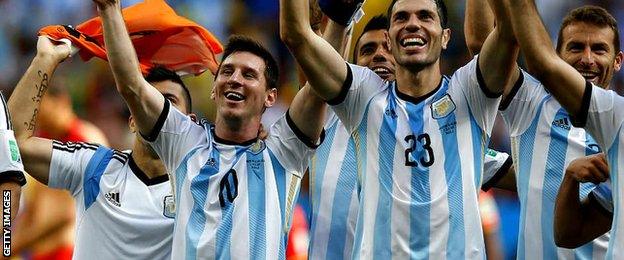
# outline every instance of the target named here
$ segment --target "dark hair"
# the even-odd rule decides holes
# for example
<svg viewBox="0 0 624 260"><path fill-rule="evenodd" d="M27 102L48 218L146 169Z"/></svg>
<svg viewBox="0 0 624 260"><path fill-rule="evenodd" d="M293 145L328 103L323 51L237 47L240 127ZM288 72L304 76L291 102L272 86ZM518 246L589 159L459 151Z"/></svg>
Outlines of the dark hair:
<svg viewBox="0 0 624 260"><path fill-rule="evenodd" d="M591 24L600 27L609 27L614 33L614 37L613 42L616 55L620 50L620 38L618 28L617 21L608 11L601 7L588 5L571 10L565 17L558 33L558 37L556 50L559 54L563 46L563 37L562 37L564 29L571 24L577 22L581 22Z"/></svg>
<svg viewBox="0 0 624 260"><path fill-rule="evenodd" d="M383 15L379 15L374 17L365 25L365 26L361 34L357 40L355 46L353 54L354 63L357 63L357 59L358 45L363 35L367 32L377 30L386 30L389 26L389 21L387 17Z"/></svg>
<svg viewBox="0 0 624 260"><path fill-rule="evenodd" d="M265 72L264 72L268 89L278 88L279 73L279 69L276 61L273 57L271 53L258 42L246 36L236 35L230 37L224 51L220 64L222 64L225 59L236 52L248 52L261 58L265 63ZM221 65L220 65L217 74L218 76Z"/></svg>
<svg viewBox="0 0 624 260"><path fill-rule="evenodd" d="M318 0L310 0L309 3L309 8L310 24L314 32L320 31L324 13L322 12L318 3Z"/></svg>
<svg viewBox="0 0 624 260"><path fill-rule="evenodd" d="M448 24L448 11L446 6L443 0L430 0L432 1L436 4L437 8L438 16L439 16L441 20L441 24L442 28L447 28ZM390 5L387 12L387 16L391 21L392 15L392 11L394 6L398 0L393 0Z"/></svg>
<svg viewBox="0 0 624 260"><path fill-rule="evenodd" d="M148 82L153 83L166 81L168 80L178 84L184 91L184 97L188 105L188 112L192 112L192 102L190 93L188 89L184 83L179 75L175 72L164 67L159 65L150 69L145 79Z"/></svg>

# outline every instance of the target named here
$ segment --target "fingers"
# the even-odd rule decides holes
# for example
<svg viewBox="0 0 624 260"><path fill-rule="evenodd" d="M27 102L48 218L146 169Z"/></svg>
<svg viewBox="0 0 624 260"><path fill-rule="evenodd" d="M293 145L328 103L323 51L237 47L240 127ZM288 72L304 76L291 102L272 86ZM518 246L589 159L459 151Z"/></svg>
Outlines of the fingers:
<svg viewBox="0 0 624 260"><path fill-rule="evenodd" d="M609 170L604 153L595 155L579 158L571 162L566 170L566 174L570 175L575 179L580 182L591 182L597 184L609 180Z"/></svg>

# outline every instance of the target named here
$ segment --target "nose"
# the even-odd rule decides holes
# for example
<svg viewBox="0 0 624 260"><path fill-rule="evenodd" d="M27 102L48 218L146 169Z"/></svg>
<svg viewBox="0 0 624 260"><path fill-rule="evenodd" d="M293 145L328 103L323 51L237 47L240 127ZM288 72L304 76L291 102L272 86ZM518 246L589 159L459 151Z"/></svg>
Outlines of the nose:
<svg viewBox="0 0 624 260"><path fill-rule="evenodd" d="M410 15L408 22L407 20L406 29L407 31L412 32L418 31L421 27L420 21L419 20L416 15Z"/></svg>
<svg viewBox="0 0 624 260"><path fill-rule="evenodd" d="M383 62L387 61L387 60L383 52L384 52L383 48L384 47L380 46L376 49L374 56L373 57L373 61L376 62Z"/></svg>
<svg viewBox="0 0 624 260"><path fill-rule="evenodd" d="M584 48L580 62L582 66L591 66L595 64L595 59L594 59L592 51L590 47L589 46L585 48Z"/></svg>
<svg viewBox="0 0 624 260"><path fill-rule="evenodd" d="M235 70L227 79L227 84L233 86L240 86L242 83L242 76L240 71L239 70Z"/></svg>

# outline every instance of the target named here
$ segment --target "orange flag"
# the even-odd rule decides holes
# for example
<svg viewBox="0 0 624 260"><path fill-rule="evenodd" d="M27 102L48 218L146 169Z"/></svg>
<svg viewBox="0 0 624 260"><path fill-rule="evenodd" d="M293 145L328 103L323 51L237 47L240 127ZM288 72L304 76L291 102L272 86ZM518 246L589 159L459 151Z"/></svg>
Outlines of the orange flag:
<svg viewBox="0 0 624 260"><path fill-rule="evenodd" d="M176 72L181 75L191 74L198 75L209 69L214 75L218 67L218 63L215 56L223 51L223 46L209 31L192 21L177 15L173 9L163 0L145 0L144 2L122 9L124 19L140 63L141 70L144 75L155 65L161 65ZM102 22L100 17L95 17L79 25L75 28L65 25L53 25L44 27L39 31L39 35L44 35L56 40L64 38L70 39L73 45L80 48L79 54L84 61L89 61L93 56L107 60L104 44Z"/></svg>

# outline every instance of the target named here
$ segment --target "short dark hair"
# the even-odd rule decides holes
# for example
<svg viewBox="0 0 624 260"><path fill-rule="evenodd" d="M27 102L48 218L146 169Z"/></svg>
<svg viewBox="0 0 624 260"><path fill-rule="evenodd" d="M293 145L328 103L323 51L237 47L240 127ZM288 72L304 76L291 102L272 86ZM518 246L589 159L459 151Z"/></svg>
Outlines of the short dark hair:
<svg viewBox="0 0 624 260"><path fill-rule="evenodd" d="M565 17L559 30L556 50L559 54L563 47L563 32L565 28L573 23L579 22L591 24L600 27L609 27L614 33L614 37L613 42L616 55L620 50L620 39L617 21L608 11L601 7L588 5L571 10Z"/></svg>
<svg viewBox="0 0 624 260"><path fill-rule="evenodd" d="M387 17L383 15L380 15L373 17L365 26L362 32L358 38L356 42L353 54L353 57L354 63L357 63L357 59L358 45L363 35L367 32L377 30L386 30L389 26L389 21Z"/></svg>
<svg viewBox="0 0 624 260"><path fill-rule="evenodd" d="M441 24L442 28L447 28L448 26L448 11L446 6L443 0L430 0L432 1L436 4L437 8L438 16L439 16L441 20ZM390 5L387 12L387 16L391 21L392 15L392 11L394 6L398 0L393 0Z"/></svg>
<svg viewBox="0 0 624 260"><path fill-rule="evenodd" d="M230 37L223 53L223 54L217 75L218 76L221 65L226 58L236 52L249 52L261 58L265 63L265 71L264 73L268 89L278 88L279 73L279 69L276 61L270 52L258 42L247 36L235 35Z"/></svg>
<svg viewBox="0 0 624 260"><path fill-rule="evenodd" d="M159 65L152 68L145 77L145 81L152 83L161 82L169 80L180 85L183 90L185 99L188 105L188 112L192 112L192 102L190 93L188 89L184 83L179 75L175 72L164 67Z"/></svg>

